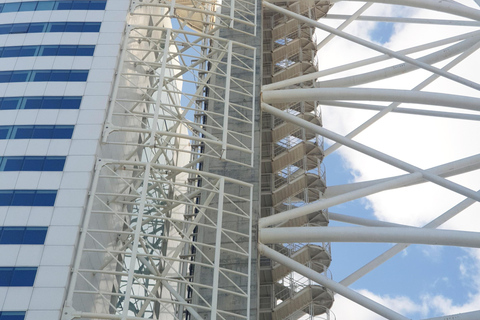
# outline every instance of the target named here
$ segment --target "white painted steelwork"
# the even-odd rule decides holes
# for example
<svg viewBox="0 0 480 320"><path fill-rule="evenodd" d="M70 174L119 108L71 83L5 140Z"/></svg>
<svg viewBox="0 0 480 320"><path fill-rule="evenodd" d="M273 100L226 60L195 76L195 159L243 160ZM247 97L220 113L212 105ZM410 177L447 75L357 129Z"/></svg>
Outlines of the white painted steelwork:
<svg viewBox="0 0 480 320"><path fill-rule="evenodd" d="M333 7L326 16L317 21L286 9L283 2L273 0L263 2L265 8L322 30L317 33L318 60L322 67L318 71L292 77L264 85L262 89L262 111L284 121L297 128L302 128L334 141L324 152L325 157L347 147L407 172L403 175L384 176L373 180L328 187L320 200L305 204L259 219L260 250L262 254L323 285L387 319L408 319L399 313L348 290L349 286L412 244L438 244L479 248L480 230L470 225L474 232L458 230L433 230L479 202L478 185L463 185L455 176L474 177L480 165L479 150L472 142L470 155L437 162L432 168L423 168L396 155L390 155L379 149L370 141L355 138L392 114L399 113L416 117L433 116L457 124L467 120L470 126L480 119L480 77L472 73L465 77L466 69L474 70L478 63L480 12L477 1L457 1L389 0L369 1L330 1ZM384 191L408 188L424 183L437 184L464 199L427 224L422 229L402 224L357 217L354 212L329 215L329 219L355 225L351 227L301 227L289 224L320 210L372 195L380 196ZM337 283L273 250L280 244L303 241L362 242L401 242ZM315 100L321 105L354 110L367 110L376 112L358 123L354 129L346 133L333 132L283 109L277 105ZM419 36L411 47L371 40L364 29L375 24L390 25L392 37L403 28L414 26L421 32L422 28L448 27L448 33L431 31L432 37ZM477 311L431 319L473 319L479 316ZM351 48L351 53L329 50L333 43L338 48ZM316 80L316 88L301 87L303 82ZM405 131L418 129L418 136L423 135L422 128L411 128L405 123ZM477 138L466 134L461 138L466 141ZM416 78L408 77L412 73L418 74ZM354 48L359 48L358 58ZM444 130L452 130L446 124ZM346 46L346 42L357 46Z"/></svg>

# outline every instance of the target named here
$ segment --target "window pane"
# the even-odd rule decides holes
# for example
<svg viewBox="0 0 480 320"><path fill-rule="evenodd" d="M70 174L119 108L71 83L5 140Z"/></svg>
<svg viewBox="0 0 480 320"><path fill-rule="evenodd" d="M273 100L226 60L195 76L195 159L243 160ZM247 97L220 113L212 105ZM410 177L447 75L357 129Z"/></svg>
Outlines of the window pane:
<svg viewBox="0 0 480 320"><path fill-rule="evenodd" d="M62 171L64 167L65 161L65 157L47 157L45 160L43 167L43 171Z"/></svg>
<svg viewBox="0 0 480 320"><path fill-rule="evenodd" d="M3 171L19 171L22 169L23 163L23 157L6 157L5 156L4 161Z"/></svg>
<svg viewBox="0 0 480 320"><path fill-rule="evenodd" d="M54 126L35 126L32 137L34 139L51 139L53 136L54 130Z"/></svg>
<svg viewBox="0 0 480 320"><path fill-rule="evenodd" d="M73 1L72 4L72 10L87 10L89 6L89 2L87 1Z"/></svg>
<svg viewBox="0 0 480 320"><path fill-rule="evenodd" d="M67 45L66 45L59 46L59 47L57 55L60 56L74 56L76 52L77 46L71 45L72 46ZM80 30L79 33L81 31L81 27L80 26ZM66 27L69 28L69 26Z"/></svg>
<svg viewBox="0 0 480 320"><path fill-rule="evenodd" d="M88 77L88 71L80 70L72 70L70 74L69 81L86 81Z"/></svg>
<svg viewBox="0 0 480 320"><path fill-rule="evenodd" d="M49 25L46 23L31 23L29 29L28 28L28 33L41 33L46 31L46 27Z"/></svg>
<svg viewBox="0 0 480 320"><path fill-rule="evenodd" d="M25 316L25 312L9 311L3 311L1 312L0 313L0 320L24 320Z"/></svg>
<svg viewBox="0 0 480 320"><path fill-rule="evenodd" d="M11 206L32 206L34 202L35 196L35 191L33 190L15 190Z"/></svg>
<svg viewBox="0 0 480 320"><path fill-rule="evenodd" d="M84 24L81 22L68 22L66 23L65 32L82 32L82 29Z"/></svg>
<svg viewBox="0 0 480 320"><path fill-rule="evenodd" d="M15 268L9 267L0 267L0 286L4 287L5 286L10 286L11 281L13 273L13 269Z"/></svg>
<svg viewBox="0 0 480 320"><path fill-rule="evenodd" d="M19 10L20 4L21 3L18 2L14 3L7 3L4 5L3 12L17 12Z"/></svg>
<svg viewBox="0 0 480 320"><path fill-rule="evenodd" d="M47 45L41 47L39 55L44 56L55 56L57 55L58 47L60 46L54 45Z"/></svg>
<svg viewBox="0 0 480 320"><path fill-rule="evenodd" d="M13 24L11 29L10 32L11 33L27 33L27 32L29 29L29 23L19 23L17 24Z"/></svg>
<svg viewBox="0 0 480 320"><path fill-rule="evenodd" d="M43 102L42 107L44 109L60 109L61 107L62 102L62 98L60 97L45 97Z"/></svg>
<svg viewBox="0 0 480 320"><path fill-rule="evenodd" d="M33 77L32 75L31 81L37 82L44 81L49 81L51 76L51 71L47 70L34 70L33 72L32 70Z"/></svg>
<svg viewBox="0 0 480 320"><path fill-rule="evenodd" d="M22 171L42 171L44 164L45 158L43 157L25 157L24 160Z"/></svg>
<svg viewBox="0 0 480 320"><path fill-rule="evenodd" d="M0 4L0 13L3 12L4 4Z"/></svg>
<svg viewBox="0 0 480 320"><path fill-rule="evenodd" d="M56 195L56 191L46 190L44 191L37 191L33 205L36 206L53 206L55 202Z"/></svg>
<svg viewBox="0 0 480 320"><path fill-rule="evenodd" d="M0 129L0 139L8 139L10 138L11 132L13 128L12 126L1 126Z"/></svg>
<svg viewBox="0 0 480 320"><path fill-rule="evenodd" d="M33 286L37 270L37 268L33 267L16 267L15 269L14 267L13 275L11 281L11 285L9 286L18 287Z"/></svg>
<svg viewBox="0 0 480 320"><path fill-rule="evenodd" d="M81 102L81 97L64 97L63 99L61 108L64 109L79 109Z"/></svg>
<svg viewBox="0 0 480 320"><path fill-rule="evenodd" d="M99 32L101 23L91 22L86 22L83 28L83 32Z"/></svg>
<svg viewBox="0 0 480 320"><path fill-rule="evenodd" d="M21 4L19 11L35 11L36 6L37 2L25 2Z"/></svg>
<svg viewBox="0 0 480 320"><path fill-rule="evenodd" d="M24 98L25 101L23 107L25 109L40 109L42 105L43 100L42 97L28 97Z"/></svg>
<svg viewBox="0 0 480 320"><path fill-rule="evenodd" d="M0 206L9 206L11 203L13 196L13 192L8 190L3 190L5 191L0 191ZM4 232L5 234L5 229Z"/></svg>
<svg viewBox="0 0 480 320"><path fill-rule="evenodd" d="M5 47L3 51L2 57L18 57L20 54L20 48L19 46L16 46L12 47Z"/></svg>
<svg viewBox="0 0 480 320"><path fill-rule="evenodd" d="M52 73L50 80L51 81L69 81L69 79L70 71L64 70L53 70Z"/></svg>
<svg viewBox="0 0 480 320"><path fill-rule="evenodd" d="M38 3L37 7L37 11L42 10L53 10L55 1L42 1Z"/></svg>
<svg viewBox="0 0 480 320"><path fill-rule="evenodd" d="M2 237L0 240L0 244L22 244L24 239L25 227L4 227L3 234L2 232Z"/></svg>
<svg viewBox="0 0 480 320"><path fill-rule="evenodd" d="M10 80L12 73L11 71L1 71L0 74L0 83L10 82Z"/></svg>
<svg viewBox="0 0 480 320"><path fill-rule="evenodd" d="M47 232L48 227L27 227L25 231L24 240L23 239L23 244L44 244Z"/></svg>
<svg viewBox="0 0 480 320"><path fill-rule="evenodd" d="M71 8L71 1L59 1L56 8L58 10L70 10Z"/></svg>
<svg viewBox="0 0 480 320"><path fill-rule="evenodd" d="M25 47L20 47L20 52L19 56L35 56L37 55L37 51L39 47L40 46L23 46Z"/></svg>
<svg viewBox="0 0 480 320"><path fill-rule="evenodd" d="M91 1L89 7L90 10L104 10L106 6L106 2L104 1Z"/></svg>
<svg viewBox="0 0 480 320"><path fill-rule="evenodd" d="M3 98L3 101L0 108L2 110L13 110L18 108L19 103L21 99L16 97L12 97L8 98Z"/></svg>
<svg viewBox="0 0 480 320"><path fill-rule="evenodd" d="M11 139L29 139L32 137L34 126L14 126L10 138Z"/></svg>
<svg viewBox="0 0 480 320"><path fill-rule="evenodd" d="M10 79L10 82L25 82L28 80L30 73L30 71L13 71L12 75Z"/></svg>
<svg viewBox="0 0 480 320"><path fill-rule="evenodd" d="M53 137L55 139L71 139L73 132L74 127L72 126L55 126Z"/></svg>
<svg viewBox="0 0 480 320"><path fill-rule="evenodd" d="M6 34L10 33L11 27L12 29L12 24L4 24L0 25L0 34Z"/></svg>
<svg viewBox="0 0 480 320"><path fill-rule="evenodd" d="M52 22L48 24L47 32L63 32L65 28L66 23L64 22Z"/></svg>
<svg viewBox="0 0 480 320"><path fill-rule="evenodd" d="M76 51L76 55L79 56L93 56L94 52L95 46L78 46L77 50Z"/></svg>

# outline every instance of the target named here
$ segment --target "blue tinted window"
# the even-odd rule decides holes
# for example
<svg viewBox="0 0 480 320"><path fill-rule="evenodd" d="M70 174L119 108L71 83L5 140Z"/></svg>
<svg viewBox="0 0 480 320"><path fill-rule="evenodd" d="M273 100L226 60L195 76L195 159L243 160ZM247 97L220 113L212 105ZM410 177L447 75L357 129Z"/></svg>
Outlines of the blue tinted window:
<svg viewBox="0 0 480 320"><path fill-rule="evenodd" d="M89 7L90 10L104 10L106 6L106 1L91 1Z"/></svg>
<svg viewBox="0 0 480 320"><path fill-rule="evenodd" d="M25 231L25 227L3 227L2 237L0 239L0 244L23 244Z"/></svg>
<svg viewBox="0 0 480 320"><path fill-rule="evenodd" d="M50 139L53 137L54 127L55 126L35 126L32 137L32 139Z"/></svg>
<svg viewBox="0 0 480 320"><path fill-rule="evenodd" d="M85 23L79 22L67 22L65 28L64 32L82 32L82 31L84 24Z"/></svg>
<svg viewBox="0 0 480 320"><path fill-rule="evenodd" d="M64 97L62 101L62 105L61 108L64 109L79 109L80 107L81 101L81 97Z"/></svg>
<svg viewBox="0 0 480 320"><path fill-rule="evenodd" d="M14 47L7 47L2 50L3 51L1 56L4 57L16 57L20 55L20 47L16 46Z"/></svg>
<svg viewBox="0 0 480 320"><path fill-rule="evenodd" d="M94 52L95 46L91 45L39 45L35 46L20 46L0 47L0 57L6 58L7 57L16 57L39 56L93 56Z"/></svg>
<svg viewBox="0 0 480 320"><path fill-rule="evenodd" d="M35 267L15 267L13 273L12 278L10 286L20 287L29 286L33 286L37 270L37 268Z"/></svg>
<svg viewBox="0 0 480 320"><path fill-rule="evenodd" d="M12 74L12 71L1 71L0 74L0 83L2 83L9 82Z"/></svg>
<svg viewBox="0 0 480 320"><path fill-rule="evenodd" d="M20 51L19 57L20 56L24 57L27 56L36 56L38 55L37 51L38 51L39 46L22 46L24 47L19 47Z"/></svg>
<svg viewBox="0 0 480 320"><path fill-rule="evenodd" d="M89 46L86 45L82 46L77 46L76 55L79 56L93 56L94 52L95 46Z"/></svg>
<svg viewBox="0 0 480 320"><path fill-rule="evenodd" d="M12 75L10 79L10 82L27 82L30 74L30 71L16 71L12 72Z"/></svg>
<svg viewBox="0 0 480 320"><path fill-rule="evenodd" d="M66 23L64 22L51 22L48 27L47 32L63 32L65 29Z"/></svg>
<svg viewBox="0 0 480 320"><path fill-rule="evenodd" d="M53 70L51 73L50 81L69 81L70 71L71 70Z"/></svg>
<svg viewBox="0 0 480 320"><path fill-rule="evenodd" d="M19 10L20 11L34 11L36 8L37 4L36 0L35 2L23 2L20 7Z"/></svg>
<svg viewBox="0 0 480 320"><path fill-rule="evenodd" d="M19 106L19 99L14 97L9 97L7 98L3 98L3 101L2 101L0 106L0 110L8 110L17 109Z"/></svg>
<svg viewBox="0 0 480 320"><path fill-rule="evenodd" d="M0 286L33 286L37 270L37 267L0 267Z"/></svg>
<svg viewBox="0 0 480 320"><path fill-rule="evenodd" d="M0 312L0 320L24 320L25 316L25 312L21 311L2 311L4 312Z"/></svg>
<svg viewBox="0 0 480 320"><path fill-rule="evenodd" d="M11 137L9 138L18 139L30 139L32 136L34 130L34 126L32 125L27 125L23 126L14 126L13 131L12 129Z"/></svg>
<svg viewBox="0 0 480 320"><path fill-rule="evenodd" d="M24 238L22 244L44 244L47 232L48 227L26 227Z"/></svg>
<svg viewBox="0 0 480 320"><path fill-rule="evenodd" d="M52 10L54 9L55 1L42 1L38 3L36 10Z"/></svg>
<svg viewBox="0 0 480 320"><path fill-rule="evenodd" d="M11 28L10 33L25 33L28 31L30 23L17 23L17 24L13 24Z"/></svg>
<svg viewBox="0 0 480 320"><path fill-rule="evenodd" d="M32 78L31 76L32 81L37 82L44 81L48 81L50 80L51 72L50 70L35 70L33 71L32 72Z"/></svg>
<svg viewBox="0 0 480 320"><path fill-rule="evenodd" d="M85 10L89 9L89 2L87 1L72 1L72 5L71 9L74 10Z"/></svg>
<svg viewBox="0 0 480 320"><path fill-rule="evenodd" d="M2 171L19 171L22 169L23 165L23 157L3 157L1 162L0 169Z"/></svg>
<svg viewBox="0 0 480 320"><path fill-rule="evenodd" d="M72 136L74 127L72 126L55 126L54 132L53 134L53 138L58 139L70 139Z"/></svg>
<svg viewBox="0 0 480 320"><path fill-rule="evenodd" d="M3 12L15 12L19 10L20 6L21 3L17 2L15 3L7 3L4 5Z"/></svg>
<svg viewBox="0 0 480 320"><path fill-rule="evenodd" d="M42 171L45 160L45 157L37 157L31 156L33 157L24 157L23 162L22 171Z"/></svg>
<svg viewBox="0 0 480 320"><path fill-rule="evenodd" d="M5 126L1 127L0 128L0 139L9 139L12 131L13 127Z"/></svg>
<svg viewBox="0 0 480 320"><path fill-rule="evenodd" d="M45 32L46 28L48 24L46 23L31 23L29 28L28 31L30 33L38 33Z"/></svg>
<svg viewBox="0 0 480 320"><path fill-rule="evenodd" d="M53 206L55 202L56 196L56 191L47 190L45 191L40 191L40 190L36 192L35 198L33 204L33 206Z"/></svg>
<svg viewBox="0 0 480 320"><path fill-rule="evenodd" d="M62 45L64 46L60 46L58 49L57 55L60 56L76 56L77 46L71 45ZM81 28L80 26L80 30L81 32Z"/></svg>
<svg viewBox="0 0 480 320"><path fill-rule="evenodd" d="M72 1L57 1L56 11L57 10L70 10L72 5Z"/></svg>
<svg viewBox="0 0 480 320"><path fill-rule="evenodd" d="M72 70L70 74L69 81L70 81L80 82L87 81L88 75L88 71L82 70Z"/></svg>
<svg viewBox="0 0 480 320"><path fill-rule="evenodd" d="M64 167L65 161L65 157L46 157L45 160L43 167L43 171L62 171Z"/></svg>
<svg viewBox="0 0 480 320"><path fill-rule="evenodd" d="M82 33L83 32L99 32L101 23L91 22L86 22L83 27Z"/></svg>
<svg viewBox="0 0 480 320"><path fill-rule="evenodd" d="M55 56L57 55L58 47L60 46L54 45L50 45L48 46L42 46L39 53L40 56Z"/></svg>
<svg viewBox="0 0 480 320"><path fill-rule="evenodd" d="M4 25L0 25L0 34L8 34L10 32L12 25L10 24L2 24Z"/></svg>
<svg viewBox="0 0 480 320"><path fill-rule="evenodd" d="M34 190L15 190L11 204L11 206L32 206L34 202L36 191Z"/></svg>
<svg viewBox="0 0 480 320"><path fill-rule="evenodd" d="M44 102L43 100L42 108L47 109L60 109L62 104L62 97L44 97Z"/></svg>
<svg viewBox="0 0 480 320"><path fill-rule="evenodd" d="M0 227L0 244L44 244L48 227Z"/></svg>
<svg viewBox="0 0 480 320"><path fill-rule="evenodd" d="M31 97L23 99L24 101L22 108L27 109L40 109L42 105L43 101L42 97Z"/></svg>
<svg viewBox="0 0 480 320"><path fill-rule="evenodd" d="M8 206L11 204L13 196L13 191L9 190L0 190L0 206Z"/></svg>

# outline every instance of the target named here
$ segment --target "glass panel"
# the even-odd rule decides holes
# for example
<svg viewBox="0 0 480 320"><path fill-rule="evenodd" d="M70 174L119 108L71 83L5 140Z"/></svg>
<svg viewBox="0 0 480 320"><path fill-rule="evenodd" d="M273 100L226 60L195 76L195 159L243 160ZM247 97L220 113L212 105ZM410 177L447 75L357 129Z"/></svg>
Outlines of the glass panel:
<svg viewBox="0 0 480 320"><path fill-rule="evenodd" d="M0 312L0 320L24 320L25 316L25 312L7 311L2 311L4 312Z"/></svg>
<svg viewBox="0 0 480 320"><path fill-rule="evenodd" d="M66 25L64 32L82 32L82 30L84 23L80 22L67 22Z"/></svg>
<svg viewBox="0 0 480 320"><path fill-rule="evenodd" d="M19 11L35 11L37 3L36 1L34 2L23 2L20 7Z"/></svg>
<svg viewBox="0 0 480 320"><path fill-rule="evenodd" d="M57 3L56 10L69 10L71 9L71 5L72 5L71 1L60 1Z"/></svg>
<svg viewBox="0 0 480 320"><path fill-rule="evenodd" d="M39 46L23 46L25 47L20 47L20 52L19 56L35 56L37 55L37 51L39 48Z"/></svg>
<svg viewBox="0 0 480 320"><path fill-rule="evenodd" d="M17 97L11 97L7 98L3 98L3 101L0 108L2 110L13 110L18 108L19 103L21 99Z"/></svg>
<svg viewBox="0 0 480 320"><path fill-rule="evenodd" d="M59 47L57 55L60 56L75 56L76 50L77 50L77 46L73 45L69 46L70 45L61 45ZM80 27L78 32L81 32L81 25ZM68 24L67 26L67 30L69 28Z"/></svg>
<svg viewBox="0 0 480 320"><path fill-rule="evenodd" d="M45 160L43 167L43 171L61 171L63 170L66 158L64 157L47 157Z"/></svg>
<svg viewBox="0 0 480 320"><path fill-rule="evenodd" d="M10 82L10 80L12 73L11 71L1 71L0 74L0 83Z"/></svg>
<svg viewBox="0 0 480 320"><path fill-rule="evenodd" d="M34 130L33 131L32 139L51 139L53 136L54 130L54 126L35 126Z"/></svg>
<svg viewBox="0 0 480 320"><path fill-rule="evenodd" d="M81 101L81 97L64 97L63 99L61 108L64 109L79 109L80 107Z"/></svg>
<svg viewBox="0 0 480 320"><path fill-rule="evenodd" d="M2 57L17 57L20 55L21 47L17 46L14 46L10 47L5 47L2 54Z"/></svg>
<svg viewBox="0 0 480 320"><path fill-rule="evenodd" d="M88 71L84 70L72 70L70 74L69 81L86 81L88 77Z"/></svg>
<svg viewBox="0 0 480 320"><path fill-rule="evenodd" d="M19 10L20 4L21 3L18 2L14 3L7 3L4 5L3 12L17 12Z"/></svg>
<svg viewBox="0 0 480 320"><path fill-rule="evenodd" d="M13 24L11 29L10 32L11 33L27 33L28 30L30 25L29 23L19 23L17 24Z"/></svg>
<svg viewBox="0 0 480 320"><path fill-rule="evenodd" d="M24 237L23 244L44 244L47 232L48 227L27 227L25 231L25 235Z"/></svg>
<svg viewBox="0 0 480 320"><path fill-rule="evenodd" d="M29 29L28 28L28 33L41 33L45 32L48 25L47 23L31 23Z"/></svg>
<svg viewBox="0 0 480 320"><path fill-rule="evenodd" d="M5 286L10 286L11 280L13 273L14 268L10 267L0 267L0 286L4 287Z"/></svg>
<svg viewBox="0 0 480 320"><path fill-rule="evenodd" d="M87 22L84 24L83 31L84 32L99 32L101 23L91 22Z"/></svg>
<svg viewBox="0 0 480 320"><path fill-rule="evenodd" d="M0 240L0 244L22 244L24 239L25 227L4 227L3 230L2 237Z"/></svg>
<svg viewBox="0 0 480 320"><path fill-rule="evenodd" d="M56 56L59 46L55 45L47 45L41 47L39 55L44 56Z"/></svg>
<svg viewBox="0 0 480 320"><path fill-rule="evenodd" d="M72 10L88 10L89 6L89 2L87 1L73 1L72 4Z"/></svg>
<svg viewBox="0 0 480 320"><path fill-rule="evenodd" d="M9 206L11 203L13 196L13 191L7 190L1 191L0 189L0 206ZM2 238L4 236L3 234ZM5 229L4 232L5 234Z"/></svg>
<svg viewBox="0 0 480 320"><path fill-rule="evenodd" d="M3 167L3 171L19 171L22 169L24 158L22 157L5 157L4 160Z"/></svg>
<svg viewBox="0 0 480 320"><path fill-rule="evenodd" d="M0 139L10 139L11 132L13 128L12 126L0 126Z"/></svg>
<svg viewBox="0 0 480 320"><path fill-rule="evenodd" d="M47 32L63 32L65 29L66 23L64 22L50 22L48 25Z"/></svg>
<svg viewBox="0 0 480 320"><path fill-rule="evenodd" d="M30 73L30 71L13 71L12 75L10 79L10 82L25 82L28 80Z"/></svg>
<svg viewBox="0 0 480 320"><path fill-rule="evenodd" d="M31 81L37 82L44 81L49 81L51 76L51 71L47 70L34 70L33 72L32 70L33 77L32 75Z"/></svg>
<svg viewBox="0 0 480 320"><path fill-rule="evenodd" d="M44 97L44 100L42 106L43 109L60 109L61 107L62 102L62 98L60 97Z"/></svg>
<svg viewBox="0 0 480 320"><path fill-rule="evenodd" d="M30 139L33 133L34 127L35 126L14 126L11 134L10 139Z"/></svg>
<svg viewBox="0 0 480 320"><path fill-rule="evenodd" d="M37 7L37 11L44 10L53 10L55 2L53 1L42 1L38 3Z"/></svg>
<svg viewBox="0 0 480 320"><path fill-rule="evenodd" d="M106 1L91 1L89 6L89 10L104 10L106 6Z"/></svg>
<svg viewBox="0 0 480 320"><path fill-rule="evenodd" d="M4 24L0 25L0 34L6 34L10 33L11 27L12 29L12 24Z"/></svg>
<svg viewBox="0 0 480 320"><path fill-rule="evenodd" d="M79 56L93 56L94 52L95 46L78 46L77 50L76 51L76 55Z"/></svg>
<svg viewBox="0 0 480 320"><path fill-rule="evenodd" d="M42 97L28 97L24 98L25 101L23 107L25 109L40 109L42 105L43 100Z"/></svg>
<svg viewBox="0 0 480 320"><path fill-rule="evenodd" d="M37 268L33 267L16 267L18 268L14 268L13 275L11 281L11 286L16 287L20 287L33 286L37 270Z"/></svg>
<svg viewBox="0 0 480 320"><path fill-rule="evenodd" d="M53 70L52 73L50 80L51 81L69 81L70 71L68 70Z"/></svg>
<svg viewBox="0 0 480 320"><path fill-rule="evenodd" d="M45 157L25 157L24 160L22 171L42 171L43 169L44 164L45 160ZM34 132L34 137L32 138L35 138L35 134Z"/></svg>
<svg viewBox="0 0 480 320"><path fill-rule="evenodd" d="M37 191L33 205L36 206L53 206L55 202L56 195L56 191L47 190L43 191Z"/></svg>
<svg viewBox="0 0 480 320"><path fill-rule="evenodd" d="M73 132L74 126L55 126L53 137L55 139L71 139Z"/></svg>
<svg viewBox="0 0 480 320"><path fill-rule="evenodd" d="M14 193L13 199L11 205L14 206L32 206L34 202L35 196L35 191L33 190L15 190Z"/></svg>

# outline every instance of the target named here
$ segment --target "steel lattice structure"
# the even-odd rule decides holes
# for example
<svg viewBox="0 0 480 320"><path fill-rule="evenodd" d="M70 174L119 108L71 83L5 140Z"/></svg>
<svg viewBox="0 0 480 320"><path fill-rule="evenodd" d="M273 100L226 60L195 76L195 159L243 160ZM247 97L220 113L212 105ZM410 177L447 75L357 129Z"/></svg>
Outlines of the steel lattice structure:
<svg viewBox="0 0 480 320"><path fill-rule="evenodd" d="M480 157L476 155L429 168L421 168L352 139L388 114L396 113L478 121L480 79L469 79L452 71L455 66L473 62L466 58L479 48L480 10L473 4L469 7L457 2L428 0L338 1L359 9L344 14L332 13L337 1L186 1L132 1L122 51L103 136L104 157L98 160L62 319L334 319L331 309L334 294L340 294L388 319L408 319L347 287L412 243L480 247L479 233L435 229L480 199L478 192L446 178L480 169ZM407 188L427 181L462 195L466 199L421 229L328 212L327 208L395 188ZM322 160L343 145L407 172L401 175L346 185L327 187ZM364 22L384 22L402 25L451 26L457 33L407 48L391 49L348 32L350 26ZM342 281L334 282L328 269L331 260L330 241L400 243ZM346 136L322 127L320 105L379 111ZM329 66L322 51L338 39L358 44L372 53L366 59L351 59L337 66ZM398 10L403 16L384 16L363 14L377 5L420 9L426 17L415 17L407 10ZM398 88L390 79L423 69L423 74L410 88ZM440 79L455 83L448 92L426 91L427 86ZM329 220L343 221L359 227L327 227ZM478 319L479 312L458 315L456 319ZM328 19L341 21L336 28L322 22ZM335 142L324 151L324 137Z"/></svg>

